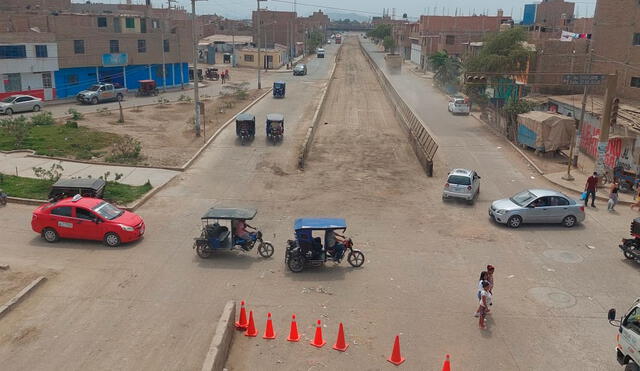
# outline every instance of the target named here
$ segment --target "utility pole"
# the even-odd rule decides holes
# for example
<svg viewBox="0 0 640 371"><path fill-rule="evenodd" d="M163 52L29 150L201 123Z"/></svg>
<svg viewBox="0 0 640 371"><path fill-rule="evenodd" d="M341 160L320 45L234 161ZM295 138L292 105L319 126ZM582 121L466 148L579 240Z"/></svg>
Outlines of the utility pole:
<svg viewBox="0 0 640 371"><path fill-rule="evenodd" d="M231 63L231 67L235 67L235 23L233 22L231 23L232 31L232 50Z"/></svg>
<svg viewBox="0 0 640 371"><path fill-rule="evenodd" d="M265 0L257 0L257 36L258 40L257 44L258 50L258 56L257 81L258 89L261 89L261 47L260 14L260 1L267 1Z"/></svg>
<svg viewBox="0 0 640 371"><path fill-rule="evenodd" d="M194 120L195 126L196 136L199 137L201 136L201 124L200 111L199 92L198 55L198 46L199 42L196 30L197 26L197 21L195 5L196 1L207 1L205 0L191 0L192 10L192 25L193 47L193 58L194 94L195 116Z"/></svg>
<svg viewBox="0 0 640 371"><path fill-rule="evenodd" d="M574 178L571 174L571 169L573 165L577 167L578 161L578 153L580 152L575 150L575 147L580 145L581 129L583 124L586 108L587 99L588 91L588 85L584 86L582 101L581 104L581 109L580 118L576 126L576 132L572 139L570 147L569 158L567 170L567 174L561 178L570 181L574 180ZM585 73L590 73L593 59L593 50L590 45L590 40L588 43L588 58L587 63L585 67Z"/></svg>
<svg viewBox="0 0 640 371"><path fill-rule="evenodd" d="M618 75L616 70L616 73L607 75L607 79L606 90L604 98L604 104L601 123L601 130L597 150L597 160L595 166L595 171L599 174L603 174L605 170L604 161L609 138L609 134L611 125L612 111L612 105L616 94Z"/></svg>

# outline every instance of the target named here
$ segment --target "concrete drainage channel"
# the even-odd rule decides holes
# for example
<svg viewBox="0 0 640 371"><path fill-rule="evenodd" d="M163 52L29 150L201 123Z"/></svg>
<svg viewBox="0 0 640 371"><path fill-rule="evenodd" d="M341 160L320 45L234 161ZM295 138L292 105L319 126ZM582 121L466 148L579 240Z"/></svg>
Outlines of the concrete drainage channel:
<svg viewBox="0 0 640 371"><path fill-rule="evenodd" d="M0 319L7 314L30 294L39 286L46 281L46 277L40 276L34 280L6 303L0 307Z"/></svg>

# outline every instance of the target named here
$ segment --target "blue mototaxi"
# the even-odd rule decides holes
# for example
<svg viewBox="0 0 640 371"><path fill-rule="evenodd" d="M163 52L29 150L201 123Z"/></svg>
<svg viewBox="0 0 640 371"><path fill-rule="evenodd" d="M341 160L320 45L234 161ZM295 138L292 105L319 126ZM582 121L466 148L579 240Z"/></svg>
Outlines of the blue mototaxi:
<svg viewBox="0 0 640 371"><path fill-rule="evenodd" d="M283 81L277 81L273 83L273 97L278 98L283 98L285 97L286 83Z"/></svg>
<svg viewBox="0 0 640 371"><path fill-rule="evenodd" d="M323 264L328 260L332 260L337 263L340 263L343 257L347 255L347 260L351 266L358 267L362 266L364 262L364 254L359 250L353 248L353 242L351 238L341 236L335 232L340 230L343 234L347 227L345 219L339 218L299 218L294 221L295 240L288 240L285 256L285 263L292 272L301 272L307 264L318 266Z"/></svg>
<svg viewBox="0 0 640 371"><path fill-rule="evenodd" d="M245 239L235 234L236 223L243 222L253 219L257 213L257 209L245 208L224 208L211 208L201 217L202 227L201 236L194 238L193 248L196 249L198 256L204 259L209 258L214 251L229 250L236 248L246 251L250 251L257 245L257 250L260 255L265 258L271 257L274 252L274 246L269 242L263 240L261 231L256 229L255 232L248 233L249 238ZM231 230L225 225L220 224L221 221L230 221Z"/></svg>

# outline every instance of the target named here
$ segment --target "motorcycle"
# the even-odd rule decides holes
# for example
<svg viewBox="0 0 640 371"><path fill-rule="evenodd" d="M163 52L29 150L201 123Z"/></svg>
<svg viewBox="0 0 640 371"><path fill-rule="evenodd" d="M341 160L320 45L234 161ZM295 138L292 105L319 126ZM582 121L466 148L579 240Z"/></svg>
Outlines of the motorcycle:
<svg viewBox="0 0 640 371"><path fill-rule="evenodd" d="M632 221L631 225L630 232L633 238L629 239L622 239L622 243L618 247L622 250L625 257L630 260L634 260L638 263L640 263L640 218L637 218Z"/></svg>

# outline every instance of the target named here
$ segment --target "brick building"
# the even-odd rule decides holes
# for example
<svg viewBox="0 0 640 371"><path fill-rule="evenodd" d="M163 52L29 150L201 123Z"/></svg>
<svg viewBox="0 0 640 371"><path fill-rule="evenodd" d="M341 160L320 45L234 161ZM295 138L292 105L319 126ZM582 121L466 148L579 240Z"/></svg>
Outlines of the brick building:
<svg viewBox="0 0 640 371"><path fill-rule="evenodd" d="M419 36L422 36L421 40L422 46L422 53L427 56L439 51L446 50L449 54L462 56L468 43L482 41L487 34L500 31L502 25L506 25L512 23L511 17L504 15L502 10L499 9L496 16L477 15L469 16L440 16L424 15L420 17Z"/></svg>
<svg viewBox="0 0 640 371"><path fill-rule="evenodd" d="M574 14L575 4L571 2L566 2L563 0L544 0L537 5L535 23L541 25L551 28L555 30L560 30L567 26L568 24L567 20L571 20Z"/></svg>
<svg viewBox="0 0 640 371"><path fill-rule="evenodd" d="M318 12L313 12L311 16L305 17L298 17L298 34L296 37L296 41L300 41L304 40L306 35L310 32L315 31L322 33L326 39L327 34L327 30L329 26L330 21L329 17L320 10L316 11Z"/></svg>
<svg viewBox="0 0 640 371"><path fill-rule="evenodd" d="M595 58L592 71L600 73L611 73L618 72L618 87L617 92L619 97L640 100L640 22L640 3L636 0L599 0L595 9L592 42Z"/></svg>
<svg viewBox="0 0 640 371"><path fill-rule="evenodd" d="M253 11L252 16L252 20L254 27L253 41L260 42L260 46L264 48L272 48L276 43L283 45L290 46L295 44L296 38L299 33L298 28L297 14L294 12L280 11L260 10L260 18L261 38L258 38L257 29L257 11Z"/></svg>
<svg viewBox="0 0 640 371"><path fill-rule="evenodd" d="M15 49L28 50L33 34L49 34L56 47L51 46L47 51L50 56L56 48L58 67L50 84L54 89L54 98L72 97L93 83L100 81L117 83L129 89L137 89L139 80L155 79L159 86L176 86L188 82L188 62L192 54L191 24L185 10L154 9L144 5L91 4L71 4L69 0L3 0L2 5L5 9L0 15L0 27L3 43L13 45ZM6 73L2 80L2 91L15 94L26 91L30 85L22 81L18 85L15 74L8 80ZM29 53L20 53L11 60L15 64L16 60L30 61ZM4 73L3 65L7 65L6 57L0 61L0 73ZM163 53L165 58L165 70L162 69Z"/></svg>

